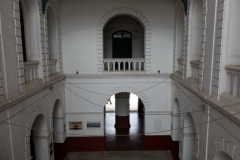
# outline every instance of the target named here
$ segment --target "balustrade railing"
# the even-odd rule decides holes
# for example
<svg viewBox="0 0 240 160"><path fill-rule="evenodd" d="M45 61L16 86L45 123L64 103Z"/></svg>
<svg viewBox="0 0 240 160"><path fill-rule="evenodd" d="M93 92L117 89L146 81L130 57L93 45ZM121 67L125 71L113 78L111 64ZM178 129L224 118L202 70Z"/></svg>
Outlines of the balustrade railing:
<svg viewBox="0 0 240 160"><path fill-rule="evenodd" d="M128 71L140 71L145 70L145 59L143 58L117 58L115 59L103 59L104 69L106 71Z"/></svg>
<svg viewBox="0 0 240 160"><path fill-rule="evenodd" d="M55 59L50 59L49 62L50 75L57 73L56 72L56 68L57 60Z"/></svg>
<svg viewBox="0 0 240 160"><path fill-rule="evenodd" d="M192 74L192 78L197 79L198 79L199 75L199 61L197 60L192 60L194 61L190 61Z"/></svg>
<svg viewBox="0 0 240 160"><path fill-rule="evenodd" d="M232 66L228 65L230 66L225 66L227 73L227 83L226 92L233 95L234 96L240 97L239 89L240 85L240 66L234 65L236 66Z"/></svg>
<svg viewBox="0 0 240 160"><path fill-rule="evenodd" d="M182 73L182 68L183 70L182 65L182 58L178 58L177 61L178 59L178 71Z"/></svg>
<svg viewBox="0 0 240 160"><path fill-rule="evenodd" d="M39 62L37 61L28 61L30 62L25 62L24 65L25 81L25 83L38 79L38 72Z"/></svg>

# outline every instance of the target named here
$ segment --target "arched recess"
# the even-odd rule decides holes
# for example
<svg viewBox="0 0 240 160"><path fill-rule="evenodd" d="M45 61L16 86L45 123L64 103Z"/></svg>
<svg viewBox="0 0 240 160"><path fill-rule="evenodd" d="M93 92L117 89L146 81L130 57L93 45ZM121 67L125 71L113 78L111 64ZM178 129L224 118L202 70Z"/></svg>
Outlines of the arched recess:
<svg viewBox="0 0 240 160"><path fill-rule="evenodd" d="M184 7L181 2L181 4L179 6L175 20L175 45L174 62L174 72L178 72L176 71L182 72L183 68L182 67L182 62L184 47L184 20L185 16L184 11Z"/></svg>
<svg viewBox="0 0 240 160"><path fill-rule="evenodd" d="M53 127L53 132L57 132L62 133L64 132L63 121L63 110L61 102L59 99L57 99L54 104L52 119L53 125L52 123ZM64 134L62 134L54 133L53 135L53 139L54 143L64 143L65 139L65 138Z"/></svg>
<svg viewBox="0 0 240 160"><path fill-rule="evenodd" d="M28 129L26 130L25 143L25 156L26 160L27 160L31 159L30 142L31 132L31 128L34 128L33 125L36 119L40 114L41 119L40 117L42 123L41 123L43 128L45 128L42 130L46 130L49 131L49 129L46 123L45 116L44 118L43 114L44 116L43 109L39 104L38 107L37 105L31 113L30 112L30 117L28 121L27 126ZM47 137L48 137L48 133L46 132L40 132L38 133L43 134L47 133ZM48 145L46 147L48 150ZM48 156L48 151L47 154ZM36 129L36 126L35 127Z"/></svg>
<svg viewBox="0 0 240 160"><path fill-rule="evenodd" d="M180 114L181 113L179 101L177 98L174 101L173 105L173 109L172 124L172 130L173 128L172 135L172 140L175 141L179 141L180 135L180 129L179 129L181 125Z"/></svg>
<svg viewBox="0 0 240 160"><path fill-rule="evenodd" d="M48 134L47 125L44 116L41 114L35 118L35 119L32 125L32 127L30 137L30 156L34 158L32 159L39 160L47 160L49 159L48 138Z"/></svg>
<svg viewBox="0 0 240 160"><path fill-rule="evenodd" d="M39 13L38 6L36 6L35 1L31 0L20 0L19 2L21 5L23 12L23 16L25 33L26 51L27 57L27 61L39 61L41 57L40 58L40 54L39 47L41 47L39 41L40 34L39 29L40 24L39 23Z"/></svg>
<svg viewBox="0 0 240 160"><path fill-rule="evenodd" d="M49 58L49 74L53 74L57 72L58 73L62 73L62 67L61 46L61 42L60 23L58 10L54 1L52 0L48 0L45 7L45 11L43 17L47 19L47 24L48 24L46 29L51 35L50 37L48 33L48 40L47 42L49 46L49 49L47 53L50 55L46 58ZM53 21L54 21L54 25L51 20L51 26L54 26L49 28L50 25L48 23L49 19L48 19L50 16ZM50 69L53 68L52 70ZM55 27L55 31L54 29ZM50 32L49 30L50 28ZM55 39L54 37L55 35ZM52 13L49 13L50 12Z"/></svg>
<svg viewBox="0 0 240 160"><path fill-rule="evenodd" d="M147 18L140 12L132 8L127 8L123 7L125 8L116 8L108 12L101 18L99 23L97 27L97 55L98 73L100 74L104 70L103 59L103 34L104 26L113 18L117 16L123 15L127 15L132 17L136 19L143 25L145 30L144 33L144 39L145 37L144 44L144 52L146 65L145 63L145 69L146 73L150 73L151 71L151 26L149 23Z"/></svg>
<svg viewBox="0 0 240 160"><path fill-rule="evenodd" d="M198 70L199 66L200 58L202 54L202 31L203 27L202 23L203 11L203 0L192 0L190 1L189 14L189 19L188 24L189 24L188 28L189 32L188 34L187 55L187 60L188 58L187 65L187 77L191 76L192 77L196 79L198 79Z"/></svg>
<svg viewBox="0 0 240 160"><path fill-rule="evenodd" d="M198 158L196 157L195 156L196 147L197 145L196 141L196 137L195 124L192 115L189 113L187 113L184 119L183 130L183 147L182 154L183 158L181 159L188 160L194 160Z"/></svg>
<svg viewBox="0 0 240 160"><path fill-rule="evenodd" d="M105 109L103 108L104 107L105 105L107 101L110 97L110 96L123 92L132 93L138 96L141 100L143 102L145 111L149 109L150 108L150 104L149 104L148 100L142 92L136 89L129 87L117 87L117 88L110 90L109 91L107 95L110 95L108 96L103 96L100 102L101 105L104 106L102 107L100 107L101 110Z"/></svg>
<svg viewBox="0 0 240 160"><path fill-rule="evenodd" d="M222 137L214 141L209 151L209 160L223 160L221 159L216 159L218 158L226 157L228 158L232 158L229 160L238 159L240 158L240 157L238 153L239 153L236 146L232 141L226 140L224 140L226 139ZM226 160L228 160L227 158ZM226 156L227 155L229 156Z"/></svg>
<svg viewBox="0 0 240 160"><path fill-rule="evenodd" d="M214 159L215 160L234 160L225 152L219 152Z"/></svg>

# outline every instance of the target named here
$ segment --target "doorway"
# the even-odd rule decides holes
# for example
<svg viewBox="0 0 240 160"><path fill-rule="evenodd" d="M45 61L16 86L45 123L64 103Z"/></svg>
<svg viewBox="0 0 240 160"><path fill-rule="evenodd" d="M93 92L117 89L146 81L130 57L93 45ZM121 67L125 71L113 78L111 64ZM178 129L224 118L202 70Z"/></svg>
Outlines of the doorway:
<svg viewBox="0 0 240 160"><path fill-rule="evenodd" d="M132 58L132 34L130 32L123 30L115 32L112 35L112 55L113 53L112 57L115 58ZM117 62L115 65L116 70L117 69L119 69L119 66L122 71L123 68L123 63L120 64L120 66L119 65ZM126 69L129 69L130 66L127 62L126 65Z"/></svg>
<svg viewBox="0 0 240 160"><path fill-rule="evenodd" d="M120 102L116 102L115 95L111 97L105 107L105 139L105 151L135 151L144 150L144 115L142 111L144 107L142 102L136 95L132 94L130 94L129 103L130 104L129 111L130 109L129 116L129 122L131 127L129 128L116 128L117 108L115 107L115 103L119 103ZM119 109L122 111L123 107L118 105ZM121 122L121 123L125 122L123 118Z"/></svg>

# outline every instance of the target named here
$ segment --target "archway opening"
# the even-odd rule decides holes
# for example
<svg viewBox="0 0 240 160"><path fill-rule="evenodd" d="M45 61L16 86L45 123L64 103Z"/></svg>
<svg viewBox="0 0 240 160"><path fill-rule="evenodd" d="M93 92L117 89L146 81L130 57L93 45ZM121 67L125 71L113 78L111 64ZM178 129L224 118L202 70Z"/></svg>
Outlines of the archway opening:
<svg viewBox="0 0 240 160"><path fill-rule="evenodd" d="M172 125L172 142L173 140L172 145L172 156L174 157L178 157L179 151L179 147L180 131L180 107L178 99L175 99L173 104L173 108Z"/></svg>
<svg viewBox="0 0 240 160"><path fill-rule="evenodd" d="M104 69L107 70L143 70L144 66L144 65L141 60L145 58L144 47L144 28L140 22L134 18L130 16L125 15L121 15L113 18L106 24L103 31L104 37L103 36L104 44L104 51L103 58L106 59L110 60L110 64L104 63ZM136 61L133 62L134 59L138 61L134 62Z"/></svg>
<svg viewBox="0 0 240 160"><path fill-rule="evenodd" d="M215 160L233 160L227 153L223 152L219 152L214 159Z"/></svg>
<svg viewBox="0 0 240 160"><path fill-rule="evenodd" d="M47 125L45 119L43 115L38 115L35 119L33 123L32 128L35 128L31 130L30 141L30 148L32 160L47 160L49 159L49 155L48 138Z"/></svg>
<svg viewBox="0 0 240 160"><path fill-rule="evenodd" d="M188 113L185 118L184 121L183 138L183 159L186 160L196 160L196 158L194 154L195 153L196 143L196 134L195 129L194 122L193 118L190 113Z"/></svg>
<svg viewBox="0 0 240 160"><path fill-rule="evenodd" d="M64 151L60 149L62 149L61 146L63 144L65 140L65 135L63 134L58 134L60 133L64 133L63 118L63 114L62 105L60 101L61 100L56 100L55 105L54 103L53 116L53 128L54 132L58 132L53 134L54 150L54 155L56 159L62 159L60 158L65 157L65 153L67 152L62 152Z"/></svg>
<svg viewBox="0 0 240 160"><path fill-rule="evenodd" d="M142 133L144 133L144 106L141 100L136 95L124 92L112 96L110 98L105 106L105 124L104 128L105 134L105 151L127 151L140 150L144 150L144 136ZM128 135L130 134L141 134L143 135Z"/></svg>

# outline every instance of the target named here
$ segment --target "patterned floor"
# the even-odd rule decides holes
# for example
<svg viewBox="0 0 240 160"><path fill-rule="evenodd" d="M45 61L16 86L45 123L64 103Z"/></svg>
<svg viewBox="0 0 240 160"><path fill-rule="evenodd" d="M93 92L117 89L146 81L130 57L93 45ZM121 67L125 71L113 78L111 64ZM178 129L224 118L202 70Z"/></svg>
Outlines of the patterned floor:
<svg viewBox="0 0 240 160"><path fill-rule="evenodd" d="M68 153L67 158L66 156L65 160L172 160L171 155L169 151L110 151L106 152L90 152L72 153Z"/></svg>

